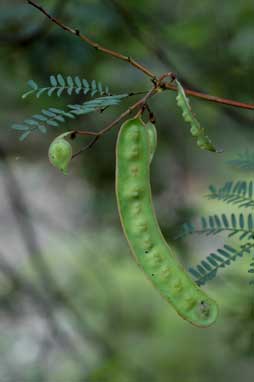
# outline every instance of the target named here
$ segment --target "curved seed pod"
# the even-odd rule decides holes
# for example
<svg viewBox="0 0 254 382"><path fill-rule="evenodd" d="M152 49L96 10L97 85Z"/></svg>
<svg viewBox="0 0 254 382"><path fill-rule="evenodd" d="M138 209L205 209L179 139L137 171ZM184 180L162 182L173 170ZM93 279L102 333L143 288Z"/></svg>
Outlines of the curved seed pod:
<svg viewBox="0 0 254 382"><path fill-rule="evenodd" d="M218 311L216 303L211 299L197 286L174 256L167 244L161 232L157 221L152 203L149 168L150 156L149 141L147 131L141 119L137 118L126 121L122 126L118 136L116 151L116 193L118 208L123 229L133 255L145 273L164 298L171 303L180 316L194 325L204 327L211 325L216 319Z"/></svg>
<svg viewBox="0 0 254 382"><path fill-rule="evenodd" d="M157 132L156 128L154 124L150 122L149 121L146 125L148 137L149 142L150 154L150 162L151 164L157 145Z"/></svg>
<svg viewBox="0 0 254 382"><path fill-rule="evenodd" d="M182 110L182 114L183 118L186 122L190 124L191 128L190 129L192 136L196 137L197 141L197 144L201 149L210 151L215 152L221 152L220 150L218 151L214 146L212 142L209 137L205 134L205 130L201 127L199 122L195 117L192 111L189 100L186 96L185 92L182 86L179 81L175 80L177 87L177 94L176 98L177 104Z"/></svg>
<svg viewBox="0 0 254 382"><path fill-rule="evenodd" d="M70 143L65 139L64 138L73 133L71 132L67 132L60 135L54 139L51 143L49 147L48 154L49 160L52 165L57 168L61 171L66 175L67 175L67 168L72 157L72 147Z"/></svg>

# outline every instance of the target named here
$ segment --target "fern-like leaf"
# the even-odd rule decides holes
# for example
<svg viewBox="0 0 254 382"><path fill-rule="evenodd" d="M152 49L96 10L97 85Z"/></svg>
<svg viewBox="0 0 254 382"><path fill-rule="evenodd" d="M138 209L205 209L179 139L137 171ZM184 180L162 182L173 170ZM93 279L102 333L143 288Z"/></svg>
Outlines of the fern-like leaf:
<svg viewBox="0 0 254 382"><path fill-rule="evenodd" d="M90 83L85 79L80 79L79 76L71 77L73 76L67 76L66 78L60 73L56 75L51 75L49 79L49 85L44 87L40 87L35 81L31 80L28 81L28 85L30 88L30 90L23 94L21 98L25 98L32 94L39 98L42 94L46 94L49 96L56 94L59 98L65 91L70 97L73 93L78 94L89 94L93 97L97 94L101 96L110 96L109 86L104 87L99 81L98 83L94 80Z"/></svg>
<svg viewBox="0 0 254 382"><path fill-rule="evenodd" d="M250 240L254 238L254 215L250 214L246 217L242 214L235 214L233 213L229 216L223 214L219 215L217 214L206 217L201 218L198 224L194 225L193 223L186 223L182 225L180 232L176 238L182 238L192 234L196 234L215 235L221 233L226 233L228 237L231 237L237 235L240 240Z"/></svg>
<svg viewBox="0 0 254 382"><path fill-rule="evenodd" d="M122 95L100 97L90 101L85 102L79 105L69 105L67 106L69 110L63 110L55 108L44 109L38 114L33 115L31 118L25 120L20 124L16 124L12 125L12 128L22 132L19 140L23 140L29 136L29 134L37 130L42 133L46 133L49 126L50 127L57 127L68 119L74 119L81 115L82 115L96 111L106 107L118 105L124 98L128 97L128 94L120 94Z"/></svg>
<svg viewBox="0 0 254 382"><path fill-rule="evenodd" d="M236 158L228 161L227 163L234 169L248 172L254 170L254 152L250 152L247 150L243 153L239 153Z"/></svg>
<svg viewBox="0 0 254 382"><path fill-rule="evenodd" d="M241 258L245 254L250 254L251 250L254 246L254 243L248 243L244 245L239 249L236 249L226 244L221 248L220 248L215 252L210 254L203 260L199 264L194 267L190 267L189 271L194 278L196 283L200 286L205 284L209 281L215 278L220 268L224 268L232 264L236 259Z"/></svg>
<svg viewBox="0 0 254 382"><path fill-rule="evenodd" d="M93 100L87 101L80 105L81 104L68 105L68 108L70 108L72 113L77 114L75 115L85 114L107 108L108 107L118 105L124 98L128 97L128 94L121 94L123 95L110 96L100 97Z"/></svg>
<svg viewBox="0 0 254 382"><path fill-rule="evenodd" d="M254 208L254 186L253 181L245 182L247 181L243 181L237 180L239 181L230 181L226 182L223 186L217 189L215 186L210 186L209 189L210 192L206 196L210 199L222 201L228 204L233 204L239 207L249 207Z"/></svg>

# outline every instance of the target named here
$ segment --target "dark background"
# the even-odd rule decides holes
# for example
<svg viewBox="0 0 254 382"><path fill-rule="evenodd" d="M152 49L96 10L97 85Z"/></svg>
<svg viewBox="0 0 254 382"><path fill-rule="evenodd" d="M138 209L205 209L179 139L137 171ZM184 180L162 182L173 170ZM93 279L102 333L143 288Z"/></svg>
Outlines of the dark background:
<svg viewBox="0 0 254 382"><path fill-rule="evenodd" d="M214 326L205 330L197 329L180 319L152 287L132 259L120 227L114 192L115 143L117 127L104 137L91 149L72 161L68 177L64 176L49 164L47 155L48 147L53 138L65 130L78 129L102 129L138 98L129 99L101 114L94 113L57 128L50 128L47 135L37 133L20 142L16 131L10 128L13 123L18 123L47 107L62 107L71 101L69 96L20 99L30 79L46 86L50 74L77 75L90 81L95 79L110 87L114 94L150 89L150 81L126 63L100 53L50 23L25 1L0 1L0 159L0 381L7 382L90 382L180 381L189 382L232 381L250 380L254 374L253 357L253 313L250 309L254 294L247 281L248 259L240 261L207 287L208 293L219 301L220 317ZM95 1L43 1L39 2L70 26L76 27L102 45L133 57L158 74L174 70L184 85L204 92L249 103L253 103L254 45L254 1L163 0L129 1L117 0ZM164 234L186 266L193 264L223 243L223 239L194 237L190 240L173 241L181 224L199 215L232 209L203 198L209 185L244 176L232 172L225 162L253 146L253 112L192 99L192 105L201 123L217 146L224 149L223 155L199 151L177 109L174 92L164 92L149 102L155 114L158 133L158 147L152 166L152 186L156 211ZM87 138L81 138L73 143L76 150L87 142ZM73 96L71 102L84 101L79 97Z"/></svg>

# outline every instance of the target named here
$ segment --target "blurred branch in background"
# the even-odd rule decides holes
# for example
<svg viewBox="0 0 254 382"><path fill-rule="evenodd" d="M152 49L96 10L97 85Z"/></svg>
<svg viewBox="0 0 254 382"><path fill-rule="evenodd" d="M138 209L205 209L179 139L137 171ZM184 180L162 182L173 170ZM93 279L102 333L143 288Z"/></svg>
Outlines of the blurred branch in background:
<svg viewBox="0 0 254 382"><path fill-rule="evenodd" d="M20 47L26 47L32 44L42 38L47 34L50 29L52 24L48 20L43 20L40 26L35 27L32 31L22 33L24 34L17 35L11 34L13 33L0 34L0 43L4 44L8 44L9 46ZM63 14L65 7L68 3L69 0L58 0L52 12L55 15L59 17Z"/></svg>
<svg viewBox="0 0 254 382"><path fill-rule="evenodd" d="M28 210L33 208L31 205L27 208L27 203L21 187L10 165L4 148L0 146L0 159L4 169L5 175L4 177L5 181L6 193L8 197L14 214L30 260L31 265L38 276L39 283L42 288L42 292L47 302L48 300L47 311L51 308L51 317L56 306L57 307L65 310L67 314L73 317L75 322L74 328L82 339L84 344L88 341L92 341L96 343L100 343L103 352L107 354L112 353L112 348L110 344L104 340L94 331L90 327L88 328L84 318L80 311L61 288L44 259L33 224L31 215Z"/></svg>
<svg viewBox="0 0 254 382"><path fill-rule="evenodd" d="M55 310L54 306L52 305L52 301L39 290L38 290L34 284L29 282L25 277L6 261L3 253L0 253L0 271L8 280L12 284L12 288L11 295L14 291L21 295L22 298L27 297L31 302L38 312L47 322L50 330L53 337L58 343L62 347L70 352L70 356L72 357L82 365L84 366L84 357L81 357L79 353L80 349L77 348L74 342L70 339L68 334L63 330L62 330L58 320L56 319L54 314ZM12 301L12 297L8 294L8 298ZM0 301L1 304L1 298Z"/></svg>

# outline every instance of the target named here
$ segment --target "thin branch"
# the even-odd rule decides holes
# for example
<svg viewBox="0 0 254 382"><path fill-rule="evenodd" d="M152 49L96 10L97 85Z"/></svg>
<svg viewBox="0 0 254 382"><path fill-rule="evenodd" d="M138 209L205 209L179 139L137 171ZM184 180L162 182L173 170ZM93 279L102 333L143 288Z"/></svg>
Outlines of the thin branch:
<svg viewBox="0 0 254 382"><path fill-rule="evenodd" d="M134 104L132 105L124 112L113 121L107 126L103 129L98 132L87 131L83 131L81 130L75 131L75 134L80 135L91 135L99 137L103 135L109 131L131 113L138 108L142 108L142 107L147 101L150 98L158 91L158 87L153 87L145 96Z"/></svg>
<svg viewBox="0 0 254 382"><path fill-rule="evenodd" d="M27 0L28 4L29 4L36 8L52 21L54 23L64 30L78 37L85 42L97 50L128 63L145 74L149 77L155 82L157 81L156 75L144 66L140 64L136 61L130 57L121 54L115 51L106 48L95 42L82 33L76 28L72 28L68 26L48 13L43 7L32 0ZM197 98L206 100L206 101L218 103L239 108L254 110L254 104L248 104L232 100L222 98L206 94L193 90L187 89L186 94ZM164 88L170 90L176 90L175 86L171 84L164 84Z"/></svg>
<svg viewBox="0 0 254 382"><path fill-rule="evenodd" d="M157 93L158 89L157 87L153 87L143 98L131 106L117 118L102 130L99 133L100 136L108 132L109 131L123 119L133 112L135 110L138 108L142 108L143 106L147 101L150 98L155 94Z"/></svg>
<svg viewBox="0 0 254 382"><path fill-rule="evenodd" d="M154 43L153 41L154 33L153 36L144 37L143 33L144 31L140 27L140 23L137 23L133 15L129 12L129 8L125 6L122 2L115 0L107 0L108 3L120 14L132 36L133 36L146 47L149 51L153 53L161 63L167 67L171 67L174 71L175 69L172 62L165 53L164 49L161 44L159 39ZM196 90L184 89L187 95L208 101L235 107L240 108L254 110L254 105L239 102L217 97L208 95L201 91L197 89L195 85L194 85L184 78L181 78L181 82L184 87L192 88ZM236 114L236 110L229 111L225 108L225 113L231 117L233 116L239 123L245 122L251 123L253 122L239 114ZM138 16L144 19L148 24L152 22L154 27L156 31L160 31L157 27L158 19L157 21L152 19L152 15L149 15L149 20L143 13L139 12ZM167 85L167 89L175 91L177 89L172 85Z"/></svg>
<svg viewBox="0 0 254 382"><path fill-rule="evenodd" d="M80 337L84 339L84 342L89 339L93 340L98 335L89 333L85 330L84 323L84 318L80 311L65 292L60 286L54 276L50 268L45 260L38 241L36 231L34 227L25 196L8 160L7 154L2 146L0 146L0 159L4 165L5 174L4 178L7 196L8 196L12 209L17 221L18 227L28 253L31 265L37 273L39 278L40 283L47 297L51 302L53 307L54 303L65 309L74 319L76 323L76 329L78 330Z"/></svg>
<svg viewBox="0 0 254 382"><path fill-rule="evenodd" d="M95 42L85 35L80 32L77 28L72 28L66 25L61 21L51 15L40 5L31 0L27 0L28 4L29 4L36 8L52 21L54 23L64 30L78 37L85 42L97 50L114 57L123 61L127 62L131 65L145 74L150 78L155 79L156 75L148 69L129 56L126 56L112 50L106 48Z"/></svg>
<svg viewBox="0 0 254 382"><path fill-rule="evenodd" d="M75 343L71 340L67 334L61 328L54 315L54 309L50 300L43 294L39 291L37 287L30 282L18 271L6 261L4 256L0 253L0 271L17 289L29 298L38 311L45 319L47 321L52 334L59 344L70 351L70 356L79 361L80 365L84 365L84 358L80 356Z"/></svg>
<svg viewBox="0 0 254 382"><path fill-rule="evenodd" d="M95 145L102 135L106 134L108 132L126 117L138 108L142 109L145 104L146 104L147 100L153 96L158 90L158 86L154 86L144 97L131 106L124 112L107 126L103 129L98 132L88 131L83 130L74 131L73 134L75 135L88 136L86 135L93 136L95 137L84 147L72 156L72 160L73 159L85 151L91 148Z"/></svg>
<svg viewBox="0 0 254 382"><path fill-rule="evenodd" d="M222 98L215 96L206 94L196 91L188 89L184 89L185 93L190 96L201 99L211 102L215 103L224 104L233 107L254 110L254 105L252 104L248 104L228 99ZM169 90L177 91L176 90L176 86L172 84L168 83L163 85Z"/></svg>
<svg viewBox="0 0 254 382"><path fill-rule="evenodd" d="M94 137L87 145L82 148L77 152L74 155L73 153L72 159L73 159L81 154L85 151L92 148L95 145L99 138L98 134L97 136Z"/></svg>

